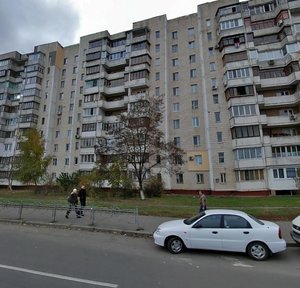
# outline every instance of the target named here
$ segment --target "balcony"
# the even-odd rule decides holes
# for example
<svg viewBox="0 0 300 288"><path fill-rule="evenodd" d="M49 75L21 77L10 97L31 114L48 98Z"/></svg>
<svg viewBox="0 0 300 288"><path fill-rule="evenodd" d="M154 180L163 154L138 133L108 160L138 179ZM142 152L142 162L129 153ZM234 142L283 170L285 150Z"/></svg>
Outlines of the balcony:
<svg viewBox="0 0 300 288"><path fill-rule="evenodd" d="M235 126L252 125L259 123L262 121L260 117L264 115L259 116L255 115L253 116L248 116L232 117L230 120L230 126L231 128Z"/></svg>
<svg viewBox="0 0 300 288"><path fill-rule="evenodd" d="M276 96L269 97L265 97L262 95L257 95L257 100L259 105L266 108L279 106L279 107L296 105L296 104L300 102L300 97L299 92L296 92L296 93L292 95Z"/></svg>
<svg viewBox="0 0 300 288"><path fill-rule="evenodd" d="M260 76L254 76L253 79L255 81L253 81L255 85L261 88L274 88L282 87L290 85L297 85L300 80L300 71L296 71L296 72L290 74L290 75L283 77L272 78L266 79L261 79Z"/></svg>
<svg viewBox="0 0 300 288"><path fill-rule="evenodd" d="M107 95L114 95L123 94L125 93L125 89L124 85L120 85L122 86L110 87L105 87L104 85L103 90L102 92Z"/></svg>
<svg viewBox="0 0 300 288"><path fill-rule="evenodd" d="M237 169L241 169L245 168L250 169L259 169L264 167L265 166L263 158L257 158L255 159L251 159L235 160L234 163L234 168Z"/></svg>
<svg viewBox="0 0 300 288"><path fill-rule="evenodd" d="M268 136L264 136L263 139L265 145L267 144L269 145L276 146L295 145L295 143L300 143L300 135L295 135L291 136L278 133L277 137L276 135L276 138L274 134L273 137Z"/></svg>
<svg viewBox="0 0 300 288"><path fill-rule="evenodd" d="M300 156L296 156L292 157L292 156L290 157L277 157L279 158L271 157L273 158L267 157L266 160L266 165L269 166L277 166L275 167L282 166L287 166L291 165L296 166L300 163Z"/></svg>
<svg viewBox="0 0 300 288"><path fill-rule="evenodd" d="M266 180L263 180L259 181L252 181L236 182L236 189L240 191L259 190L264 190L268 189L268 185Z"/></svg>
<svg viewBox="0 0 300 288"><path fill-rule="evenodd" d="M234 149L242 147L257 146L261 146L261 141L260 137L248 137L250 138L246 138L232 139L232 149Z"/></svg>
<svg viewBox="0 0 300 288"><path fill-rule="evenodd" d="M142 79L129 80L126 82L125 83L125 88L142 88L149 87L150 85L150 83L149 79L145 78L140 78Z"/></svg>
<svg viewBox="0 0 300 288"><path fill-rule="evenodd" d="M128 97L124 97L124 99L117 100L113 101L108 101L102 100L99 102L99 106L105 110L115 110L123 108L126 108L127 106L128 101Z"/></svg>

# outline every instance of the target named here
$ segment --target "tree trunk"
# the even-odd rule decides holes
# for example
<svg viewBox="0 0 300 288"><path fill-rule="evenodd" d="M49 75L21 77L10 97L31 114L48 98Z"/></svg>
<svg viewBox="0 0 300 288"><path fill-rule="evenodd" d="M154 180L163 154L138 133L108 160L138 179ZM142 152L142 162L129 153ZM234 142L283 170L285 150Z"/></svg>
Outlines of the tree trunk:
<svg viewBox="0 0 300 288"><path fill-rule="evenodd" d="M140 196L141 200L145 200L145 197L143 189L140 189Z"/></svg>

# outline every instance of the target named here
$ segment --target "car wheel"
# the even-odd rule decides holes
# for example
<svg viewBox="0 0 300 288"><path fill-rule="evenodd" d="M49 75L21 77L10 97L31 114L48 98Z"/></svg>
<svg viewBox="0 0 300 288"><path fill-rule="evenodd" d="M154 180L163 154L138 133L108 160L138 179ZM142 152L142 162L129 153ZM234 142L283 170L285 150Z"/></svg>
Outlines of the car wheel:
<svg viewBox="0 0 300 288"><path fill-rule="evenodd" d="M171 237L167 242L167 248L171 253L176 254L183 252L183 251L185 247L183 242L180 238L176 237Z"/></svg>
<svg viewBox="0 0 300 288"><path fill-rule="evenodd" d="M252 258L256 260L261 261L266 260L269 256L270 255L269 248L264 243L260 242L251 242L247 247L247 254Z"/></svg>

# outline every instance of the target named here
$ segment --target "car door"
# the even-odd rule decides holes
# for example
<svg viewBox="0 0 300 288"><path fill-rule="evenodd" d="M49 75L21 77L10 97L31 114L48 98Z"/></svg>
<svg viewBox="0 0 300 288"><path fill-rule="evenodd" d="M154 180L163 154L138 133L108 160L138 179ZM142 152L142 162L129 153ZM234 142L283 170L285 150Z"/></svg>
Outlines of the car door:
<svg viewBox="0 0 300 288"><path fill-rule="evenodd" d="M216 250L222 250L221 230L222 232L221 225L221 215L216 214L214 215L208 215L202 218L196 223L192 226L190 236L190 242L191 248L203 249Z"/></svg>
<svg viewBox="0 0 300 288"><path fill-rule="evenodd" d="M222 248L224 251L228 251L245 252L247 244L251 241L254 233L254 229L252 229L251 225L248 220L241 216L237 215L226 215L226 213L223 217L224 228L222 234Z"/></svg>

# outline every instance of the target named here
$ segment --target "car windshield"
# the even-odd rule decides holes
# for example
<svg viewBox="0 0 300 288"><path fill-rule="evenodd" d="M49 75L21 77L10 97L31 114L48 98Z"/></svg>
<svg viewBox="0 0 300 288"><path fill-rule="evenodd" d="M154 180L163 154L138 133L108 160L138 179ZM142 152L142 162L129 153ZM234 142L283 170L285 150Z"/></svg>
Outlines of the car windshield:
<svg viewBox="0 0 300 288"><path fill-rule="evenodd" d="M260 220L253 216L248 214L249 217L256 222L261 225L264 225L264 223Z"/></svg>
<svg viewBox="0 0 300 288"><path fill-rule="evenodd" d="M193 223L205 215L205 212L202 212L199 214L186 219L182 222L184 222L184 224L189 225L193 224Z"/></svg>

